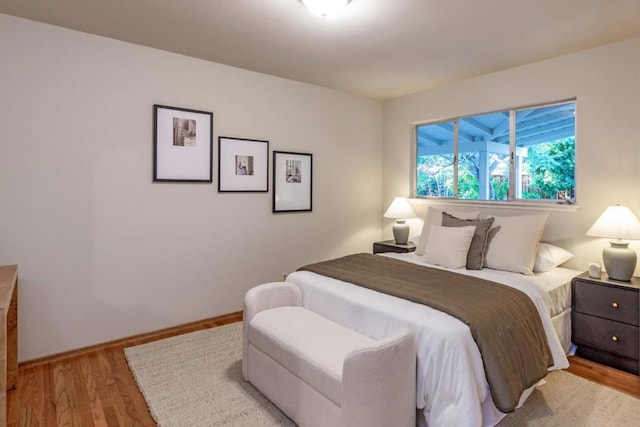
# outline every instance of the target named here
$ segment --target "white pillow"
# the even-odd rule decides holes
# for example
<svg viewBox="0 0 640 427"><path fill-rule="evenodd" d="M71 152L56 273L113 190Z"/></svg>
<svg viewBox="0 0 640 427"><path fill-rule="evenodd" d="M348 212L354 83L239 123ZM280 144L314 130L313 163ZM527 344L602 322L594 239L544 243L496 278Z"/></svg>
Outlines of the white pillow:
<svg viewBox="0 0 640 427"><path fill-rule="evenodd" d="M562 248L548 243L540 242L538 248L537 256L533 271L536 272L546 272L566 262L575 256L574 255Z"/></svg>
<svg viewBox="0 0 640 427"><path fill-rule="evenodd" d="M420 256L424 255L425 250L431 225L442 225L442 215L443 211L439 209L430 206L427 211L422 230L416 249L415 254ZM480 211L447 211L450 215L460 219L471 220L479 219Z"/></svg>
<svg viewBox="0 0 640 427"><path fill-rule="evenodd" d="M427 242L423 258L426 263L438 265L449 268L458 269L466 267L467 259L467 255L476 227L474 226L452 227L446 227L438 225L431 225L429 233L429 238Z"/></svg>
<svg viewBox="0 0 640 427"><path fill-rule="evenodd" d="M503 217L495 217L494 226L489 232L489 239L484 266L492 269L516 272L528 275L532 275L539 243L548 215L544 214L530 215Z"/></svg>

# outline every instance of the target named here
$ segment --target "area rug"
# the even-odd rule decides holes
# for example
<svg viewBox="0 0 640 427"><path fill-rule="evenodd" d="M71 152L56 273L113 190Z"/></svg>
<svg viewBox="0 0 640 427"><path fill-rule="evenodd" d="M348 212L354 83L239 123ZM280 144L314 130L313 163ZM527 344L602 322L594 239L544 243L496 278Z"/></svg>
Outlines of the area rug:
<svg viewBox="0 0 640 427"><path fill-rule="evenodd" d="M296 426L293 422L242 377L241 361L242 357L242 322L181 335L125 349L125 356L152 415L160 427L197 427L230 426L234 427L273 426Z"/></svg>
<svg viewBox="0 0 640 427"><path fill-rule="evenodd" d="M228 325L195 332L125 349L125 354L132 372L155 420L161 427L204 426L296 426L293 422L284 415L259 392L242 378L241 367L242 350L241 345L242 323ZM535 390L524 406L501 421L500 426L609 426L613 427L635 425L640 417L640 400L560 370L547 376L547 383Z"/></svg>
<svg viewBox="0 0 640 427"><path fill-rule="evenodd" d="M590 381L572 374L565 371L554 371L547 376L545 384L535 389L523 406L503 419L499 427L550 427L561 426L584 427L618 427L637 426L640 419L640 399Z"/></svg>

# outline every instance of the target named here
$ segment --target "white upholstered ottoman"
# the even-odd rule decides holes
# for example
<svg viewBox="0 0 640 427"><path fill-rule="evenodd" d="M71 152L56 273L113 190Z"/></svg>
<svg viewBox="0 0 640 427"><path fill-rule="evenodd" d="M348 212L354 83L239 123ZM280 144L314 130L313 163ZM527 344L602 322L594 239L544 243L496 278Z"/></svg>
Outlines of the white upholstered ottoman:
<svg viewBox="0 0 640 427"><path fill-rule="evenodd" d="M368 426L415 426L415 374L416 358L413 338L408 330L403 330L391 337L381 340L374 340L349 329L302 307L300 290L294 284L279 282L256 286L245 295L243 350L243 376L300 426Z"/></svg>

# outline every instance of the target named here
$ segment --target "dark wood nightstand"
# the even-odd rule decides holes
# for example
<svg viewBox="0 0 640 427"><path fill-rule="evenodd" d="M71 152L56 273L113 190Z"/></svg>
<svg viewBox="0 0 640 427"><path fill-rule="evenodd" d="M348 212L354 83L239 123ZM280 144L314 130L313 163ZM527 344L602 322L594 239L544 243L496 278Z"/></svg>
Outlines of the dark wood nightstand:
<svg viewBox="0 0 640 427"><path fill-rule="evenodd" d="M396 244L394 240L387 240L373 243L373 252L374 254L387 252L404 253L414 252L416 249L416 245L410 241L405 245Z"/></svg>
<svg viewBox="0 0 640 427"><path fill-rule="evenodd" d="M578 346L577 355L590 360L638 375L640 375L640 315L639 311L640 301L640 278L634 276L630 282L611 280L604 273L602 279L590 278L586 272L572 280L572 342Z"/></svg>

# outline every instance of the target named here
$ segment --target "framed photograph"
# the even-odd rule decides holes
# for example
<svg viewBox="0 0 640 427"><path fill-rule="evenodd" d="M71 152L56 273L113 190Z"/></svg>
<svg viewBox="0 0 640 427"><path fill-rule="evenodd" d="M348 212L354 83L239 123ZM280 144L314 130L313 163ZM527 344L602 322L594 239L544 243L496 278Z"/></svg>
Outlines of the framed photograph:
<svg viewBox="0 0 640 427"><path fill-rule="evenodd" d="M288 212L303 212L312 210L312 154L277 151L273 151L273 213Z"/></svg>
<svg viewBox="0 0 640 427"><path fill-rule="evenodd" d="M201 182L208 183L212 182L213 113L209 112L159 105L154 105L153 154L154 158L153 169L153 182Z"/></svg>
<svg viewBox="0 0 640 427"><path fill-rule="evenodd" d="M221 137L217 138L219 143L218 170L218 192L268 192L268 163L269 141L227 137Z"/></svg>

